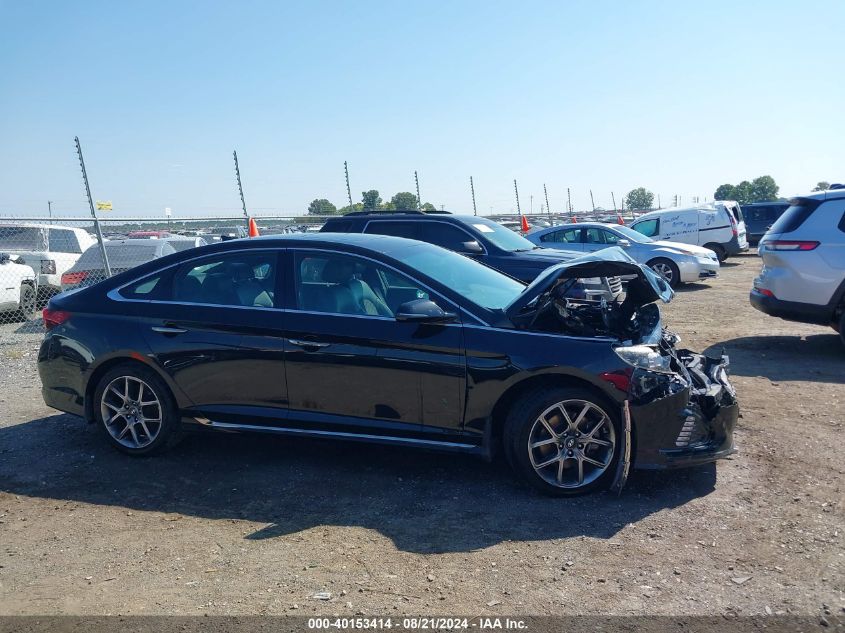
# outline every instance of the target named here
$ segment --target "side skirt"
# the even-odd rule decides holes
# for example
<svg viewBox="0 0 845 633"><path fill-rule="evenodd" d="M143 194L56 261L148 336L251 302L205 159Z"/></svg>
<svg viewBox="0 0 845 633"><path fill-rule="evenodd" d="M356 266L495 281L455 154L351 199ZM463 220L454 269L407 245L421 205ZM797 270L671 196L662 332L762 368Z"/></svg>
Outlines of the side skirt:
<svg viewBox="0 0 845 633"><path fill-rule="evenodd" d="M307 429L279 426L271 426L215 421L204 418L195 417L189 419L194 422L198 422L200 427L215 430L231 432L258 432L301 437L331 439L378 444L396 445L448 452L453 452L476 455L485 458L487 451L487 446L468 443L396 436L313 429Z"/></svg>

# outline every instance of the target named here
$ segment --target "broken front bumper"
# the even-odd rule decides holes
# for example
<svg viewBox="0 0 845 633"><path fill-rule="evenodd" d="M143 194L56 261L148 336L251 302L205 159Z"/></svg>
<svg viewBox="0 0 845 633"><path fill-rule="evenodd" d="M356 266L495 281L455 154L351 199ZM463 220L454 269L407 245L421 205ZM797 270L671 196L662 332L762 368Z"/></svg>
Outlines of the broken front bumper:
<svg viewBox="0 0 845 633"><path fill-rule="evenodd" d="M675 350L673 363L678 372L674 374L663 374L637 369L632 376L630 407L634 438L633 467L639 469L657 469L698 465L728 456L734 452L733 433L739 414L735 391L728 378L729 359L724 355L714 358L684 350Z"/></svg>

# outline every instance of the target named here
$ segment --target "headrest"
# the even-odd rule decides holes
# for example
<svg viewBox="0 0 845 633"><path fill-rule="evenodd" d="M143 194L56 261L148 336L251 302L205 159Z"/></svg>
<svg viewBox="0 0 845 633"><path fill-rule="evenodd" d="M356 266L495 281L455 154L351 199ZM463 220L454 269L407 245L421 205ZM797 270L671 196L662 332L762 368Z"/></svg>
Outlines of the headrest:
<svg viewBox="0 0 845 633"><path fill-rule="evenodd" d="M355 268L354 262L348 259L342 258L328 260L323 270L322 277L324 282L329 283L338 284L347 282L354 276Z"/></svg>

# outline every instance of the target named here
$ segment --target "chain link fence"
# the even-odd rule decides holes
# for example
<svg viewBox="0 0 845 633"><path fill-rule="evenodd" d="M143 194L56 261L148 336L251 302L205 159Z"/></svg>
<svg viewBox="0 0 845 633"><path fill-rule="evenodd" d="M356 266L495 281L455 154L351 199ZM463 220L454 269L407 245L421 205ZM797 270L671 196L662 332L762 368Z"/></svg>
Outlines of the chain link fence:
<svg viewBox="0 0 845 633"><path fill-rule="evenodd" d="M168 254L246 235L246 223L243 217L204 217L182 218L177 221L159 221L147 219L99 219L104 244L99 245L92 218L55 218L51 219L0 217L0 345L39 339L43 331L40 310L56 293L93 285L108 277ZM257 221L262 234L286 233L318 230L324 218L258 217Z"/></svg>

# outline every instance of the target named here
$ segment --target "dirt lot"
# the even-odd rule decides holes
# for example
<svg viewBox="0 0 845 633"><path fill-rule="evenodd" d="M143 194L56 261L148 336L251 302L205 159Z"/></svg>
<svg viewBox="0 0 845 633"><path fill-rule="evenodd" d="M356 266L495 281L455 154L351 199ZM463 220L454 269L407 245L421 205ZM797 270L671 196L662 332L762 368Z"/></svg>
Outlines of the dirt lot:
<svg viewBox="0 0 845 633"><path fill-rule="evenodd" d="M751 255L728 262L718 280L682 291L665 312L667 322L692 349L726 348L743 410L736 438L740 453L718 465L668 473L635 473L621 496L603 494L570 501L539 497L516 485L502 463L487 464L468 458L350 444L227 435L192 437L160 459L128 459L109 449L92 428L43 406L35 364L38 326L4 326L0 336L0 614L228 614L233 613L344 614L759 614L785 612L817 616L842 615L845 602L842 435L845 418L845 350L832 330L771 319L751 309L746 295L760 261ZM328 601L313 597L325 590Z"/></svg>

